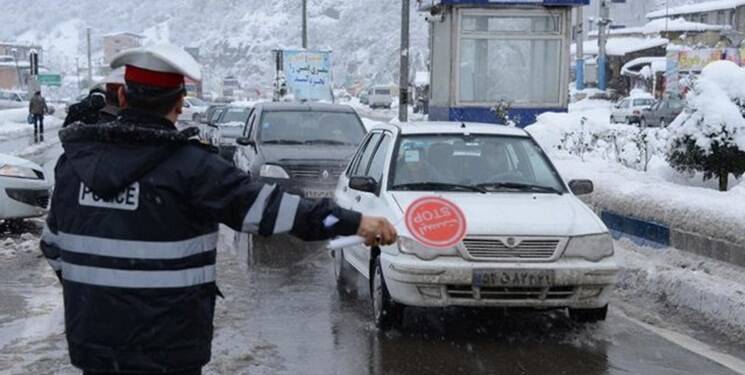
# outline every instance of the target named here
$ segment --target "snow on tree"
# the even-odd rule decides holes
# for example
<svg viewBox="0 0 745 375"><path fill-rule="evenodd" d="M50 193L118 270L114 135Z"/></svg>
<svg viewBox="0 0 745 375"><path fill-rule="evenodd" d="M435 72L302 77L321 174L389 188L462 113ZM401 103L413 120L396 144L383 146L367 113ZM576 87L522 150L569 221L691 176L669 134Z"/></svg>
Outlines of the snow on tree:
<svg viewBox="0 0 745 375"><path fill-rule="evenodd" d="M745 96L745 70L728 61L719 61L708 65L702 72L701 76L693 82L692 89L687 96L688 110L671 124L667 159L671 166L682 172L702 171L705 179L718 178L720 191L727 191L730 173L738 178L745 173Z"/></svg>

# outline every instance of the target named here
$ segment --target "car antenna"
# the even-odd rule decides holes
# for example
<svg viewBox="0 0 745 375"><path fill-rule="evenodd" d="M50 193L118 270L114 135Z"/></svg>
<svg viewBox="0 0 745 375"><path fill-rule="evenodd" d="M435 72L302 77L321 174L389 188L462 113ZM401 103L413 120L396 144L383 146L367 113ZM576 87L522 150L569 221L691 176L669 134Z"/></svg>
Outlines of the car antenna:
<svg viewBox="0 0 745 375"><path fill-rule="evenodd" d="M465 122L462 122L461 124L461 128L464 129L466 128L466 126Z"/></svg>

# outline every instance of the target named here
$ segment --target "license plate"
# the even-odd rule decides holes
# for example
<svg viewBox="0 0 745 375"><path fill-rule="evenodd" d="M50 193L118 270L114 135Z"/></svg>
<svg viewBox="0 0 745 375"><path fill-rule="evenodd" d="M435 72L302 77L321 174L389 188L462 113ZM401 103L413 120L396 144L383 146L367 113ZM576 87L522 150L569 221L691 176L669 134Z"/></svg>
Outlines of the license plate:
<svg viewBox="0 0 745 375"><path fill-rule="evenodd" d="M314 199L331 198L333 197L333 193L334 192L330 191L309 190L304 192L305 197L310 199Z"/></svg>
<svg viewBox="0 0 745 375"><path fill-rule="evenodd" d="M540 287L553 286L555 275L553 271L539 270L473 270L473 285L477 287Z"/></svg>

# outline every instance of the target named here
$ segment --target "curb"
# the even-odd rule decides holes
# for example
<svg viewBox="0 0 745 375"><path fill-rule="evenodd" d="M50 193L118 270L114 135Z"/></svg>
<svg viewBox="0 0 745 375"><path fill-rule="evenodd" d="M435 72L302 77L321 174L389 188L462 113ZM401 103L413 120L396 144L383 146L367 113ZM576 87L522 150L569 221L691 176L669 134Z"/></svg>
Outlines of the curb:
<svg viewBox="0 0 745 375"><path fill-rule="evenodd" d="M599 207L593 206L597 213L616 238L625 237L637 244L654 248L672 247L681 250L736 265L745 268L745 246L739 245L723 239L715 238L673 227L661 222L639 218Z"/></svg>

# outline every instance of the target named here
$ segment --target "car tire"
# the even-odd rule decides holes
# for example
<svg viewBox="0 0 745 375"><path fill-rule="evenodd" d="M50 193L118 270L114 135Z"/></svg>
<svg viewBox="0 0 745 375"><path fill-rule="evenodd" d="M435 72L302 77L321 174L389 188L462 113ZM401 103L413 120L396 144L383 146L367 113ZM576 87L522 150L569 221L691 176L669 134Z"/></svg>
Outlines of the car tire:
<svg viewBox="0 0 745 375"><path fill-rule="evenodd" d="M593 309L569 309L569 314L571 319L579 323L593 323L606 320L608 308L608 305L602 306L604 307Z"/></svg>
<svg viewBox="0 0 745 375"><path fill-rule="evenodd" d="M334 272L337 290L341 296L351 296L355 295L357 291L356 286L356 270L345 260L344 249L332 250L332 255L334 268Z"/></svg>
<svg viewBox="0 0 745 375"><path fill-rule="evenodd" d="M371 288L370 293L373 319L376 327L383 331L387 331L391 329L400 327L403 320L403 314L404 306L394 301L391 297L384 279L382 272L382 267L378 256L374 261L374 266L370 276L370 284Z"/></svg>

